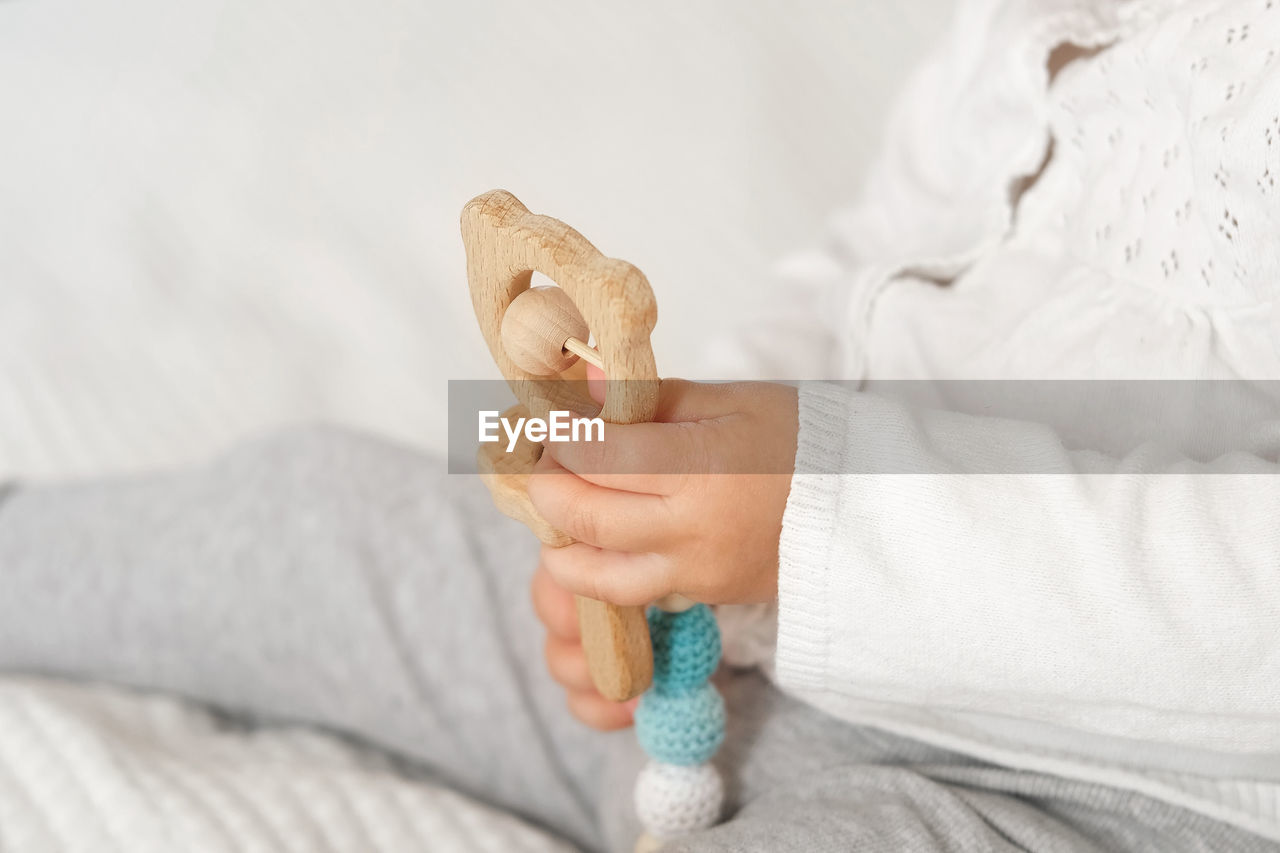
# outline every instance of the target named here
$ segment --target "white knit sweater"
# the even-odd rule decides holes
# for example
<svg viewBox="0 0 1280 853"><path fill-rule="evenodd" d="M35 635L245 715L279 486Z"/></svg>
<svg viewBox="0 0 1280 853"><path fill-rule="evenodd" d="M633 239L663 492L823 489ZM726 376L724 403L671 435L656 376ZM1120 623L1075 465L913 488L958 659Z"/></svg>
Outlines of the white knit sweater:
<svg viewBox="0 0 1280 853"><path fill-rule="evenodd" d="M980 390L938 412L881 392L885 379L1280 379L1280 0L1172 4L1028 0L974 0L963 8L945 47L909 85L862 203L836 219L827 247L794 261L786 308L753 332L746 350L786 355L748 368L757 374L863 379L862 390L808 384L801 392L799 452L781 545L776 674L781 685L829 712L1006 763L1133 788L1280 839L1280 423L1247 423L1248 452L1197 454L1222 445L1210 414L1247 412L1245 383L1214 385L1218 406L1170 427L1122 404L1104 412L1040 405L1033 416L986 416ZM1088 49L1050 78L1050 55L1064 42Z"/></svg>

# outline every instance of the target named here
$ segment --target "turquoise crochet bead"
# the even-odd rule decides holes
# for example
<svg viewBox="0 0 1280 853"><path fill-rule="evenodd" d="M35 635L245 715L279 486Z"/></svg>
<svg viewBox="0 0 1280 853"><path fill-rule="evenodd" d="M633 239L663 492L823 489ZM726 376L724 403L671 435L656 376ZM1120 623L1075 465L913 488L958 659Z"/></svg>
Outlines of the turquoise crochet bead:
<svg viewBox="0 0 1280 853"><path fill-rule="evenodd" d="M707 681L717 668L721 653L720 633L713 613L705 604L698 604L682 612L667 612L653 607L648 614L649 631L653 649L653 686L668 694L693 689Z"/></svg>
<svg viewBox="0 0 1280 853"><path fill-rule="evenodd" d="M712 684L704 683L698 687L672 694L656 688L642 695L634 717L637 738L644 751L654 760L675 765L686 766L707 762L715 753L725 738L725 709L723 700Z"/></svg>

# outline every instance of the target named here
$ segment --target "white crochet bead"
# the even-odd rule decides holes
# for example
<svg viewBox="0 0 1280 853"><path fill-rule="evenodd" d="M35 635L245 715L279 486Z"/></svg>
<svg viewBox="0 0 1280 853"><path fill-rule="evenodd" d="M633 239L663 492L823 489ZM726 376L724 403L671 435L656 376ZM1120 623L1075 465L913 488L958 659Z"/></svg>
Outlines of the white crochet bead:
<svg viewBox="0 0 1280 853"><path fill-rule="evenodd" d="M710 764L678 766L650 760L639 775L635 789L635 804L638 817L648 833L655 838L662 840L671 839L696 830L711 827L719 820L723 799L723 783L717 770Z"/></svg>

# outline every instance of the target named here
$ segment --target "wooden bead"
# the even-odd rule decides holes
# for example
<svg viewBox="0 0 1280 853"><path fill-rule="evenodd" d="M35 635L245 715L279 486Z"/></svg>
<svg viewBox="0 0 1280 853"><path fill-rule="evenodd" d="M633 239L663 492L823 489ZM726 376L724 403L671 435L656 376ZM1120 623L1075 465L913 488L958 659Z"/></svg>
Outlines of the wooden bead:
<svg viewBox="0 0 1280 853"><path fill-rule="evenodd" d="M558 287L539 287L528 289L513 300L502 317L500 334L503 348L508 356L518 367L536 376L551 376L559 374L578 361L578 356L564 350L565 341L570 338L586 340L589 333L586 323L568 295Z"/></svg>

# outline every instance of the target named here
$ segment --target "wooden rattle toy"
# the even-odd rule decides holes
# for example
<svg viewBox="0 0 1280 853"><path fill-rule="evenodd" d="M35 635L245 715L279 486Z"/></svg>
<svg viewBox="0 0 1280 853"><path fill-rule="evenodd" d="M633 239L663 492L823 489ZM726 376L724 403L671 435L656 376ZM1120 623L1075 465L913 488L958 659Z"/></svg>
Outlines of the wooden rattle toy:
<svg viewBox="0 0 1280 853"><path fill-rule="evenodd" d="M512 194L497 189L474 199L464 207L461 222L473 308L490 351L519 402L502 416L547 418L552 410L595 414L609 422L622 424L649 421L656 410L659 382L649 338L656 321L656 303L644 274L629 263L605 257L578 232L553 218L531 214ZM673 594L650 608L623 607L579 597L576 602L582 640L593 681L603 697L621 702L643 693L635 715L637 738L650 759L636 782L636 810L645 830L636 850L652 850L665 841L715 824L724 798L721 778L709 761L724 738L724 701L709 680L719 661L721 646L718 628L710 608ZM575 541L540 517L527 496L528 478L543 449L522 435L510 453L502 444L482 443L478 465L500 511L526 524L547 545L561 548ZM603 405L596 404L582 386L580 359L601 369L609 381ZM559 286L530 288L535 270ZM599 351L588 345L593 333Z"/></svg>

